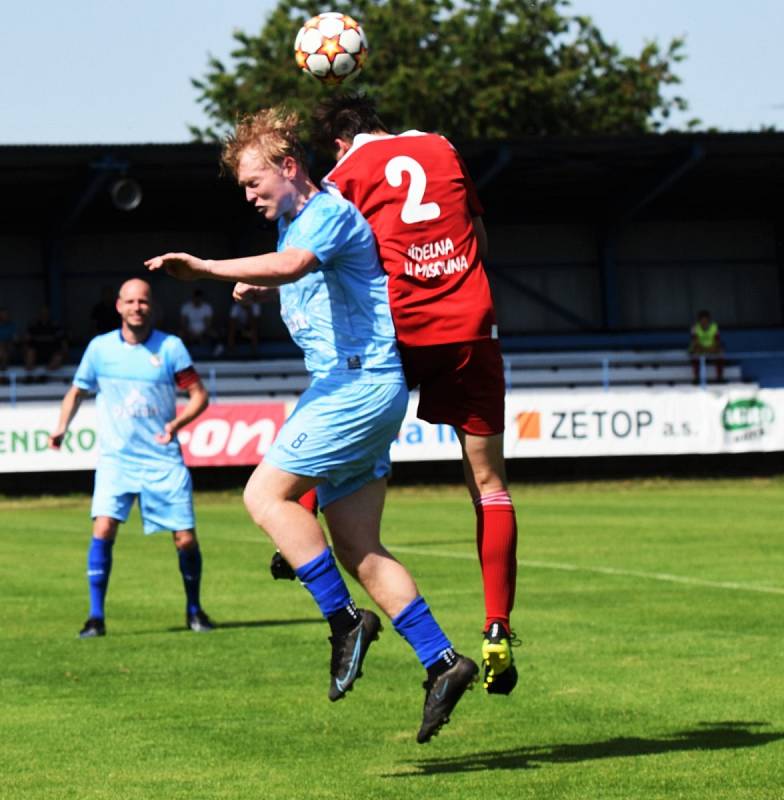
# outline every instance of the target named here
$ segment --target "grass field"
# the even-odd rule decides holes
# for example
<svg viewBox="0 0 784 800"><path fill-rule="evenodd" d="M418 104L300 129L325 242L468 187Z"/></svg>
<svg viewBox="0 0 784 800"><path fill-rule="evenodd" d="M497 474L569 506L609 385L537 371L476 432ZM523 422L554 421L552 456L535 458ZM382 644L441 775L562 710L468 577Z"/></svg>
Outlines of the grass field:
<svg viewBox="0 0 784 800"><path fill-rule="evenodd" d="M720 798L762 800L784 797L784 478L731 481L643 482L514 487L522 529L516 629L524 644L516 652L522 681L510 698L488 697L479 687L462 701L447 728L427 747L414 743L421 712L423 671L389 624L367 659L364 677L344 702L328 703L328 631L302 587L271 581L266 570L272 548L247 519L238 494L199 494L197 510L205 562L204 607L223 626L209 635L184 631L182 589L169 536L143 537L135 514L118 539L107 610L108 637L82 642L74 637L86 615L85 556L89 530L87 497L0 500L0 797L4 800L97 800L339 798L594 799ZM480 579L474 555L472 512L460 488L391 490L385 518L386 542L414 572L421 589L459 649L478 659L482 618Z"/></svg>

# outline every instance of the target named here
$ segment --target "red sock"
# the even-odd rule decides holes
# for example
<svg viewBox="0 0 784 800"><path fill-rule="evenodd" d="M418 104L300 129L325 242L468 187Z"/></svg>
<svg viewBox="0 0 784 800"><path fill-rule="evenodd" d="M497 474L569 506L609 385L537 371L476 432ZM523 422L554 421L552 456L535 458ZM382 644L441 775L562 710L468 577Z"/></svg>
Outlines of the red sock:
<svg viewBox="0 0 784 800"><path fill-rule="evenodd" d="M301 505L313 514L316 515L318 511L318 502L316 489L314 488L309 490L299 498L299 504Z"/></svg>
<svg viewBox="0 0 784 800"><path fill-rule="evenodd" d="M515 511L509 493L504 490L485 494L475 502L477 517L477 546L483 581L486 617L485 630L494 621L501 621L509 630L511 610L514 604L517 567L516 553L517 539L517 529Z"/></svg>

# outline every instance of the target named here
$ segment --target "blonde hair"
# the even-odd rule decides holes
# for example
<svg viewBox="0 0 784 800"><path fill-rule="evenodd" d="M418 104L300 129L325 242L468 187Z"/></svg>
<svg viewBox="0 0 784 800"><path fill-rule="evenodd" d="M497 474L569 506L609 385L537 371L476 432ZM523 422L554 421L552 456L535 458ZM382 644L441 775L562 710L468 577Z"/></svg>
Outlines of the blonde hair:
<svg viewBox="0 0 784 800"><path fill-rule="evenodd" d="M298 134L300 119L297 113L279 106L258 111L254 114L241 117L237 122L234 133L225 140L221 158L223 166L236 178L240 159L245 151L251 150L270 166L279 166L286 156L292 156L301 166L306 166L306 155Z"/></svg>

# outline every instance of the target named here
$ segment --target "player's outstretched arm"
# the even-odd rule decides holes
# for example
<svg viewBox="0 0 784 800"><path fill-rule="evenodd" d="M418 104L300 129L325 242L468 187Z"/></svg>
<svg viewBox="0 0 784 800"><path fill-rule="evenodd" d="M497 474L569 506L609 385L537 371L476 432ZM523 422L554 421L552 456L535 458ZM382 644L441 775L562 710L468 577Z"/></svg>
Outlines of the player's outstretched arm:
<svg viewBox="0 0 784 800"><path fill-rule="evenodd" d="M318 259L310 250L292 247L279 252L265 254L235 259L213 260L201 259L186 253L169 253L146 260L145 265L151 271L163 270L179 280L194 280L200 278L210 278L227 281L239 282L262 287L277 287L297 280L319 264Z"/></svg>
<svg viewBox="0 0 784 800"><path fill-rule="evenodd" d="M73 384L66 393L62 401L59 419L55 429L48 438L48 444L51 449L59 449L69 425L77 412L83 398L88 393Z"/></svg>

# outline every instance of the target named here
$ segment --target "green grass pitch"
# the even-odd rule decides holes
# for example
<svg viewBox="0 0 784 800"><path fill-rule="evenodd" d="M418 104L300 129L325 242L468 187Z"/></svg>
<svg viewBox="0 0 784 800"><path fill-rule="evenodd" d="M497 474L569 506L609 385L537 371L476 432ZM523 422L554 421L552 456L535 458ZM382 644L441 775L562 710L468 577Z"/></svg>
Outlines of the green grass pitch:
<svg viewBox="0 0 784 800"><path fill-rule="evenodd" d="M266 568L273 548L247 519L238 492L197 496L198 525L204 556L203 604L222 627L211 634L194 635L183 628L183 595L170 536L143 537L135 513L118 538L107 608L108 636L81 642L75 636L86 615L85 556L89 534L88 497L0 500L0 796L5 800L189 800L437 798L441 800L606 799L782 800L784 783L784 478L710 481L661 481L513 487L521 529L517 611L519 686L510 698L486 696L480 685L465 697L440 735L427 746L416 745L425 674L389 624L367 658L364 676L343 702L328 703L328 630L300 585L272 581ZM391 489L385 514L385 541L409 568L458 649L478 659L483 618L479 571L474 554L473 511L460 487ZM369 602L357 586L357 602Z"/></svg>

